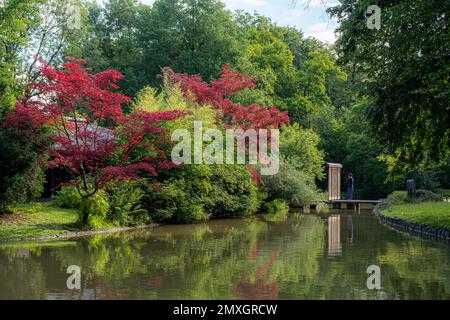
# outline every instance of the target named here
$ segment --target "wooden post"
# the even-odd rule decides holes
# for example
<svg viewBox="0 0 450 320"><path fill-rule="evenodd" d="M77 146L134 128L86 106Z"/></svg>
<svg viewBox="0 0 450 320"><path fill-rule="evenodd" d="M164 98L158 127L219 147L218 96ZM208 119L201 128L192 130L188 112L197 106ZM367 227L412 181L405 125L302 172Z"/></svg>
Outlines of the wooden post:
<svg viewBox="0 0 450 320"><path fill-rule="evenodd" d="M328 169L328 200L331 201L336 200L340 200L341 198L341 170L343 166L341 164L335 163L327 163Z"/></svg>

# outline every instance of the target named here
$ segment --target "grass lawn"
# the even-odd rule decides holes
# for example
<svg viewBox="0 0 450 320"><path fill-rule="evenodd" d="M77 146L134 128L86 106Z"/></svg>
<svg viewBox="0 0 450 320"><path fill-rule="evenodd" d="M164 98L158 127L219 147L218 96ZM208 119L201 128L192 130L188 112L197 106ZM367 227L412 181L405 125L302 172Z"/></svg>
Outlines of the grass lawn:
<svg viewBox="0 0 450 320"><path fill-rule="evenodd" d="M36 237L41 237L64 234L73 231L79 231L75 223L78 217L77 211L72 209L65 209L52 207L48 204L36 204L34 205L21 205L16 207L13 214L0 215L0 240L6 240Z"/></svg>
<svg viewBox="0 0 450 320"><path fill-rule="evenodd" d="M423 202L421 203L403 204L393 205L389 208L382 211L383 214L389 217L395 218L428 226L439 228L445 228L450 230L450 202Z"/></svg>

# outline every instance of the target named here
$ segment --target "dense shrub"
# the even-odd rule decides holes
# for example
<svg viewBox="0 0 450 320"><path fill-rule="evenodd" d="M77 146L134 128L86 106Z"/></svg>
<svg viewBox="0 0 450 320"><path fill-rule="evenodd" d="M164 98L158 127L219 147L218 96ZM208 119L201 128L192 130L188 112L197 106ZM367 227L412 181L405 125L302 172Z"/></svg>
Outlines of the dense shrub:
<svg viewBox="0 0 450 320"><path fill-rule="evenodd" d="M399 204L406 203L408 199L407 192L405 191L394 191L386 198L386 202L390 204Z"/></svg>
<svg viewBox="0 0 450 320"><path fill-rule="evenodd" d="M395 191L390 194L386 199L383 199L380 205L380 209L385 209L393 205L396 205L408 203L431 202L442 201L442 197L439 195L427 190L420 189L416 191L416 196L413 198L409 198L406 191Z"/></svg>
<svg viewBox="0 0 450 320"><path fill-rule="evenodd" d="M256 212L259 208L258 189L253 180L251 175L246 167L242 165L218 165L212 167L212 175L210 178L212 189L206 202L205 208L208 212L212 213L214 217L232 217L250 215Z"/></svg>
<svg viewBox="0 0 450 320"><path fill-rule="evenodd" d="M280 168L278 174L271 176L264 176L263 179L270 199L280 199L284 200L292 207L299 207L310 204L320 199L321 196L314 183L314 180L303 172L296 168L296 166L286 161L280 163Z"/></svg>
<svg viewBox="0 0 450 320"><path fill-rule="evenodd" d="M150 199L154 201L151 204L151 209L148 209L152 220L160 222L187 223L198 221L206 220L211 216L206 213L203 206L193 195L185 191L182 186L185 185L184 179L167 181L163 184L160 191L153 190ZM199 196L202 196L201 192Z"/></svg>
<svg viewBox="0 0 450 320"><path fill-rule="evenodd" d="M65 186L60 189L60 190L56 192L52 199L54 205L58 207L65 208L79 208L81 203L81 197L75 186Z"/></svg>
<svg viewBox="0 0 450 320"><path fill-rule="evenodd" d="M125 225L129 226L150 223L151 221L147 211L142 207L141 202L144 195L144 191L140 189L140 185L135 182L124 182L126 183L114 184L110 184L107 190L108 192L108 197L110 208L106 218L107 220L115 225Z"/></svg>
<svg viewBox="0 0 450 320"><path fill-rule="evenodd" d="M178 172L178 176L174 177L162 183L159 189L148 188L144 199L145 207L154 221L166 221L180 223L186 223L194 221L207 219L211 216L216 217L235 217L249 215L257 211L259 206L259 197L258 190L252 179L251 175L245 166L239 165L186 165Z"/></svg>
<svg viewBox="0 0 450 320"><path fill-rule="evenodd" d="M320 179L324 178L324 152L318 148L320 139L319 135L312 130L301 128L297 123L292 125L286 125L282 127L280 138L280 153L283 158L284 159L292 164L298 169L310 177Z"/></svg>
<svg viewBox="0 0 450 320"><path fill-rule="evenodd" d="M88 198L82 199L79 210L79 222L84 228L89 229L99 229L110 226L109 225L106 218L110 208L109 201L107 193L103 190L98 190L95 194Z"/></svg>
<svg viewBox="0 0 450 320"><path fill-rule="evenodd" d="M418 189L420 190L416 190L416 196L414 200L414 201L418 202L431 201L442 201L442 196L439 195L430 191L426 190Z"/></svg>
<svg viewBox="0 0 450 320"><path fill-rule="evenodd" d="M2 128L0 123L0 213L10 210L10 207L15 204L35 200L40 197L44 190L45 172L46 167L40 160L46 156L38 152L24 135L19 135L13 128Z"/></svg>
<svg viewBox="0 0 450 320"><path fill-rule="evenodd" d="M265 207L267 211L265 218L268 221L283 221L288 217L289 213L289 207L287 203L283 200L277 199L274 200L265 204Z"/></svg>

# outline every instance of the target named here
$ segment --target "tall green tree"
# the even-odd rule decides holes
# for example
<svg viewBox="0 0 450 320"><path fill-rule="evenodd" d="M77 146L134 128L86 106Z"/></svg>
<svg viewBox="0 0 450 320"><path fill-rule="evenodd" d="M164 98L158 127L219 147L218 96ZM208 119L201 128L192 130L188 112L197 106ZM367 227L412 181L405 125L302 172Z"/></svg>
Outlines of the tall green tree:
<svg viewBox="0 0 450 320"><path fill-rule="evenodd" d="M2 2L0 9L0 122L7 112L11 110L14 105L16 96L21 93L20 80L20 54L30 37L29 30L35 26L39 18L39 8L43 1L39 0L30 1L12 0L7 0Z"/></svg>
<svg viewBox="0 0 450 320"><path fill-rule="evenodd" d="M144 62L148 75L155 75L160 73L162 67L169 66L175 71L191 74L200 74L207 80L215 79L220 76L221 68L226 64L236 65L240 50L238 35L238 30L230 12L225 9L225 5L217 0L156 0L149 13L144 15L141 21L141 30L139 39L144 53Z"/></svg>
<svg viewBox="0 0 450 320"><path fill-rule="evenodd" d="M330 9L330 13L338 19L340 36L336 44L342 62L350 64L354 70L364 76L364 91L370 98L370 103L366 111L372 128L382 142L388 145L391 151L397 154L398 161L414 167L423 162L437 162L447 156L450 148L450 114L449 109L450 101L449 82L450 78L449 23L450 2L437 0L403 0L397 1L341 0L339 5ZM378 5L381 10L381 24L379 29L368 29L367 24L366 12L369 5Z"/></svg>

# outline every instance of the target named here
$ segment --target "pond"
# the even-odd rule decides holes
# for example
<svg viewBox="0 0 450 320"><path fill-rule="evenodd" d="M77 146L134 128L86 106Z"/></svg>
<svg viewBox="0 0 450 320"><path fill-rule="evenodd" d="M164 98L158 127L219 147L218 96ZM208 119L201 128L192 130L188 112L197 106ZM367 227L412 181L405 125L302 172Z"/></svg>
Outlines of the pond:
<svg viewBox="0 0 450 320"><path fill-rule="evenodd" d="M414 237L392 230L382 224L369 212L333 211L326 214L294 214L285 221L268 222L261 218L216 220L194 225L170 225L78 239L59 240L55 241L0 244L0 299L450 299L450 248L445 245ZM67 269L71 264L81 267L81 290L68 290L66 283L68 276ZM372 265L379 265L381 273L381 290L367 289L367 268Z"/></svg>

